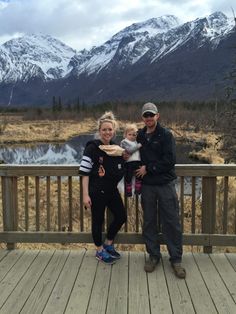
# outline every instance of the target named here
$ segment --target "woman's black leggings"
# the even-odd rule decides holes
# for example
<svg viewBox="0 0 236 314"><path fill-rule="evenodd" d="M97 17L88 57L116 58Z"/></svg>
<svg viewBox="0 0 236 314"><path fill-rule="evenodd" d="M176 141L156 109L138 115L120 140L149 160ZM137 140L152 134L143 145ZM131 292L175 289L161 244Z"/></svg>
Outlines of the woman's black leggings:
<svg viewBox="0 0 236 314"><path fill-rule="evenodd" d="M123 224L124 224L127 218L122 200L119 192L117 188L111 191L105 191L101 190L92 192L91 191L90 196L92 203L91 209L92 213L92 234L94 242L96 246L102 246L102 228L104 221L105 209L107 206L112 213L113 215L113 220L108 228L107 235L107 240L113 240Z"/></svg>

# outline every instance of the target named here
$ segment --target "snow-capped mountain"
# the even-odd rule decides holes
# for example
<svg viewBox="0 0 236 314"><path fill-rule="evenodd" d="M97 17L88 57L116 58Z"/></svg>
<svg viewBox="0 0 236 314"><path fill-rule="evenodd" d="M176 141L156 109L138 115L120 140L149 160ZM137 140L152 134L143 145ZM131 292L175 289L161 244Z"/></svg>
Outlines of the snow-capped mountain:
<svg viewBox="0 0 236 314"><path fill-rule="evenodd" d="M199 48L207 42L211 43L213 49L216 48L220 40L233 29L234 23L230 20L221 12L216 12L208 17L185 23L181 25L175 16L165 16L154 19L154 18L142 23L136 23L126 28L114 36L102 46L94 48L89 51L85 51L76 55L74 61L74 66L77 71L77 75L84 73L91 74L95 72L97 73L111 62L111 65L118 64L122 66L132 65L142 60L142 57L148 58L152 62L167 55L185 44L193 38L196 42L196 48ZM78 63L75 62L77 58Z"/></svg>
<svg viewBox="0 0 236 314"><path fill-rule="evenodd" d="M107 66L112 60L116 60L122 67L126 64L134 64L152 47L151 38L155 37L158 34L162 34L179 25L178 19L174 16L170 15L157 18L153 18L141 23L135 23L119 32L103 45L99 47L96 47L89 51L84 51L78 54L75 58L75 65L78 75L84 72L91 74L99 71Z"/></svg>
<svg viewBox="0 0 236 314"><path fill-rule="evenodd" d="M107 100L122 99L134 99L144 100L153 98L158 99L207 100L215 97L214 92L216 84L219 85L230 67L233 56L232 52L229 48L235 40L235 32L234 21L229 19L222 12L216 12L211 15L181 24L175 16L168 15L133 24L119 32L101 46L77 52L59 41L47 35L30 35L8 41L0 47L0 104L49 104L53 96L61 96L64 100L81 98L87 103L94 103Z"/></svg>
<svg viewBox="0 0 236 314"><path fill-rule="evenodd" d="M60 41L51 37L52 36L39 34L39 35L32 34L19 38L11 40L0 46L0 81L6 82L27 81L32 78L37 77L47 80L48 79L56 79L64 77L71 69L69 65L71 58L75 55L76 51L73 49L67 46Z"/></svg>

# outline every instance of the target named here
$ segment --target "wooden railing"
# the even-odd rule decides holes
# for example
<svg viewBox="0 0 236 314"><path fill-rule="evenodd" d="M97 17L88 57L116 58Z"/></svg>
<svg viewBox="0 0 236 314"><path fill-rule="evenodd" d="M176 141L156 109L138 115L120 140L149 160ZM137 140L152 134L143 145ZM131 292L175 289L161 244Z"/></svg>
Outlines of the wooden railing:
<svg viewBox="0 0 236 314"><path fill-rule="evenodd" d="M81 183L81 179L78 175L79 166L65 165L0 165L1 186L0 217L0 242L5 242L8 248L14 248L16 242L39 243L91 243L91 215L89 210L85 210L83 206ZM211 252L213 246L236 246L236 165L197 165L184 164L175 166L178 178L177 189L179 195L181 224L183 232L183 244L203 246L205 252ZM142 233L142 213L139 195L131 198L124 198L128 218L127 222L116 238L117 243L143 244ZM108 211L104 226L104 232L111 217ZM160 225L160 242L165 243L161 233Z"/></svg>

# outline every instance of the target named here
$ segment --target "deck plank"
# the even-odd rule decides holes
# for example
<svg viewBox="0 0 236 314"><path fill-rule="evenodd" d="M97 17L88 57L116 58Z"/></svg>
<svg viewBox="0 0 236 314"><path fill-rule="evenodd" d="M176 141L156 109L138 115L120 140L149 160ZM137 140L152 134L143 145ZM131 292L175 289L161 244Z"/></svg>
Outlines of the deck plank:
<svg viewBox="0 0 236 314"><path fill-rule="evenodd" d="M143 269L145 258L145 254L141 252L130 252L129 273L129 304L128 302L129 312L127 313L136 314L149 314L150 310L148 290L147 281L147 276Z"/></svg>
<svg viewBox="0 0 236 314"><path fill-rule="evenodd" d="M85 314L87 310L89 302L95 276L98 264L95 258L95 252L89 249L86 253L82 263L77 277L72 291L70 296L68 304L65 312L66 314L79 312L81 314Z"/></svg>
<svg viewBox="0 0 236 314"><path fill-rule="evenodd" d="M111 271L113 266L114 267L117 265L106 265L100 262L96 262L98 263L97 270L95 276L94 284L93 284L91 296L87 312L89 314L105 314L106 312L107 303L109 288L111 276Z"/></svg>
<svg viewBox="0 0 236 314"><path fill-rule="evenodd" d="M7 300L4 305L1 309L1 313L4 314L14 313L19 313L28 297L38 280L45 268L52 256L54 251L53 250L49 251L40 251L39 253L32 263L24 276L18 284Z"/></svg>
<svg viewBox="0 0 236 314"><path fill-rule="evenodd" d="M108 300L107 309L106 313L119 314L127 314L128 308L128 266L129 256L128 252L122 252L122 258L116 262L116 263L112 268L111 280L110 284Z"/></svg>
<svg viewBox="0 0 236 314"><path fill-rule="evenodd" d="M148 275L148 279L149 293L150 301L151 313L155 314L156 313L163 313L165 314L172 313L171 301L170 298L166 282L166 280L163 268L162 259L159 264L157 266L155 271L146 275ZM148 258L147 255L146 258Z"/></svg>
<svg viewBox="0 0 236 314"><path fill-rule="evenodd" d="M69 297L79 270L79 268L85 253L85 250L78 251L71 251L68 257L60 275L52 292L44 309L43 313L49 313L47 314L56 313L64 313Z"/></svg>
<svg viewBox="0 0 236 314"><path fill-rule="evenodd" d="M5 249L0 249L0 261L7 255L9 251Z"/></svg>
<svg viewBox="0 0 236 314"><path fill-rule="evenodd" d="M224 313L236 313L236 306L226 287L214 265L211 260L208 254L203 254L205 253L200 254L194 253L194 257L197 263L202 275L205 282L207 286L218 312L223 314Z"/></svg>
<svg viewBox="0 0 236 314"><path fill-rule="evenodd" d="M172 269L167 255L164 255L162 259L163 261L165 274L169 292L171 300L173 313L181 313L179 314L187 313L185 314L195 313L195 312L187 286L185 281L186 280L177 278L174 274L173 269ZM183 260L183 265L185 268L185 264Z"/></svg>
<svg viewBox="0 0 236 314"><path fill-rule="evenodd" d="M226 253L225 255L230 262L230 263L236 272L236 254L230 253Z"/></svg>
<svg viewBox="0 0 236 314"><path fill-rule="evenodd" d="M232 266L225 255L225 254L222 253L220 254L215 253L217 254L211 254L210 257L215 265L221 277L230 293L230 294L234 300L235 304L236 302L236 273Z"/></svg>
<svg viewBox="0 0 236 314"><path fill-rule="evenodd" d="M0 266L0 281L4 278L9 271L14 265L23 253L23 251L19 250L14 250L12 251L11 251L6 255L5 256L1 261Z"/></svg>
<svg viewBox="0 0 236 314"><path fill-rule="evenodd" d="M186 278L186 282L194 307L195 311L198 313L217 313L215 306L211 299L210 293L209 293L204 281L202 278L201 274L193 257L192 253L185 253L183 257L183 260L185 267L187 275Z"/></svg>
<svg viewBox="0 0 236 314"><path fill-rule="evenodd" d="M69 254L69 250L57 250L52 257L37 284L30 295L22 309L22 313L27 314L33 314L31 313L37 314L42 313L45 306L55 284L59 276L67 258Z"/></svg>
<svg viewBox="0 0 236 314"><path fill-rule="evenodd" d="M24 253L17 261L4 278L0 283L0 292L1 290L0 297L0 307L1 309L3 305L18 283L27 271L33 261L37 256L39 252L38 250L28 250L30 251L25 251Z"/></svg>

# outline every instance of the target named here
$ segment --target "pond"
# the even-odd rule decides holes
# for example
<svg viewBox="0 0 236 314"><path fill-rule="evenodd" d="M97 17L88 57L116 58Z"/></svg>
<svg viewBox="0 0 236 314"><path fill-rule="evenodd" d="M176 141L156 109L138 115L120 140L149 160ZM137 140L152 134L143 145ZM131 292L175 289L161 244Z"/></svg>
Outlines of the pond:
<svg viewBox="0 0 236 314"><path fill-rule="evenodd" d="M94 134L87 134L85 135L79 135L64 143L38 143L34 145L8 145L0 146L0 160L8 164L78 164L80 163L85 146L88 140L94 139ZM183 164L196 163L196 160L191 160L188 156L189 153L193 148L192 144L184 143L177 143L176 148L177 163Z"/></svg>
<svg viewBox="0 0 236 314"><path fill-rule="evenodd" d="M84 148L88 140L93 138L93 135L90 134L86 135L81 135L74 138L64 143L38 143L34 145L27 145L29 144L22 145L18 145L0 146L0 158L4 163L11 164L78 164L81 160Z"/></svg>
<svg viewBox="0 0 236 314"><path fill-rule="evenodd" d="M18 145L0 146L0 158L4 163L11 164L79 164L82 158L82 156L86 143L90 140L94 138L94 134L89 134L85 135L80 135L73 138L65 143L61 144L55 143L38 143L35 145ZM176 148L177 164L183 164L196 163L196 161L189 158L189 152L193 150L193 144L186 143L180 142L182 143L177 142ZM184 180L184 185L185 195L191 194L191 178L185 177ZM197 197L200 197L201 189L201 178L197 178L196 183L196 187ZM178 177L177 184L177 188L181 187L180 186ZM117 143L121 140L117 138Z"/></svg>

